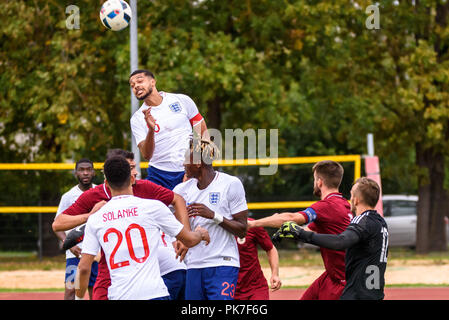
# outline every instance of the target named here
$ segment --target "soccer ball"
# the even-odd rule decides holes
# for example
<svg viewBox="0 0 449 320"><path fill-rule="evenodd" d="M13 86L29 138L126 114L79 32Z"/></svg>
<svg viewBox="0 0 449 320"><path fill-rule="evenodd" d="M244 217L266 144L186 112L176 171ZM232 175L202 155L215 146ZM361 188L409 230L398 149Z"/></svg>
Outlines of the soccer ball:
<svg viewBox="0 0 449 320"><path fill-rule="evenodd" d="M103 25L107 28L114 31L119 31L127 27L132 17L131 9L127 2L120 0L107 0L102 6L100 12L100 19Z"/></svg>

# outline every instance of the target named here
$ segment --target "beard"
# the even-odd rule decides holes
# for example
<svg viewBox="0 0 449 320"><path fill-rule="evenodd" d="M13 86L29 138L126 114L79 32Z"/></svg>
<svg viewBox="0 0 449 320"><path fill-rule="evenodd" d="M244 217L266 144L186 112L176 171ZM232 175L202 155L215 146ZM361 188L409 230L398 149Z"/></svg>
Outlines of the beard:
<svg viewBox="0 0 449 320"><path fill-rule="evenodd" d="M350 209L353 216L354 218L356 215L356 207L353 201L350 201Z"/></svg>
<svg viewBox="0 0 449 320"><path fill-rule="evenodd" d="M144 95L140 97L138 97L136 96L137 99L141 101L145 100L150 94L151 96L151 94L153 90L151 87L147 90L149 91Z"/></svg>
<svg viewBox="0 0 449 320"><path fill-rule="evenodd" d="M82 181L84 180L80 178L78 178L79 183L85 188L90 187L90 186L92 183L92 179L90 179L86 182Z"/></svg>
<svg viewBox="0 0 449 320"><path fill-rule="evenodd" d="M319 197L320 199L322 194L321 191L318 187L314 186L313 195Z"/></svg>

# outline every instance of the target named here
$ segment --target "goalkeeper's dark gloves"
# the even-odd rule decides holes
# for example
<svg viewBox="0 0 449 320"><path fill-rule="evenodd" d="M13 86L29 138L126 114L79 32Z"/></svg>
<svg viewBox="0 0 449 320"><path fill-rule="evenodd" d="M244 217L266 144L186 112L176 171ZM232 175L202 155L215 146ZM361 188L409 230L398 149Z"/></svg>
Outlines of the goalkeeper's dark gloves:
<svg viewBox="0 0 449 320"><path fill-rule="evenodd" d="M290 222L285 222L277 232L273 235L272 240L274 242L279 242L283 239L290 239L307 242L309 240L311 233L304 230L297 224L295 222L289 221Z"/></svg>

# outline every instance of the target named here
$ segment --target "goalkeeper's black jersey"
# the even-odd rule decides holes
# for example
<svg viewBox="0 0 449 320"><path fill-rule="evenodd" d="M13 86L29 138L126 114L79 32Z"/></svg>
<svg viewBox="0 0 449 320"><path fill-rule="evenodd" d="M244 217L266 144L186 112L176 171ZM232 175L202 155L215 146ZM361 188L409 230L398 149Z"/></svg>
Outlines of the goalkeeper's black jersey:
<svg viewBox="0 0 449 320"><path fill-rule="evenodd" d="M369 210L360 215L353 218L350 224L347 228L356 232L360 236L360 241L353 246L347 249L345 258L346 272L346 285L341 297L341 299L384 299L384 275L386 268L388 249L388 231L386 221L375 211Z"/></svg>

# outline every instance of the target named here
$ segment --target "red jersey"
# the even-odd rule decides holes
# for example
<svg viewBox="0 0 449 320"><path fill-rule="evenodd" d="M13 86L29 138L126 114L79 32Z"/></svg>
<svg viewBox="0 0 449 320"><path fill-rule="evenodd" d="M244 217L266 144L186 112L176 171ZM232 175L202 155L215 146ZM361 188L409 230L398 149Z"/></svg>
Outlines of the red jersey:
<svg viewBox="0 0 449 320"><path fill-rule="evenodd" d="M248 229L246 237L242 239L236 237L239 251L240 261L240 266L237 285L235 293L235 299L237 300L244 295L257 289L264 288L268 289L268 283L262 271L258 257L258 249L257 245L259 244L263 250L268 251L272 249L273 245L267 232L262 226ZM247 219L251 221L255 219Z"/></svg>
<svg viewBox="0 0 449 320"><path fill-rule="evenodd" d="M352 218L349 202L343 197L341 193L331 193L322 200L318 201L304 211L298 212L303 215L309 225L307 227L313 231L318 233L329 234L339 234L343 232L349 224ZM345 251L337 251L324 248L320 248L321 253L325 268L330 277L336 281L345 281Z"/></svg>
<svg viewBox="0 0 449 320"><path fill-rule="evenodd" d="M77 215L89 213L95 204L103 200L108 201L111 199L111 191L105 184L101 184L84 192L76 201L74 204L61 213L71 215ZM137 180L133 186L133 192L134 196L142 198L159 200L168 206L173 201L174 195L172 191L147 180ZM107 265L103 251L101 249L101 258L98 265L98 273L94 288L93 300L107 300L107 289L111 284L109 271ZM95 291L102 292L95 295Z"/></svg>

